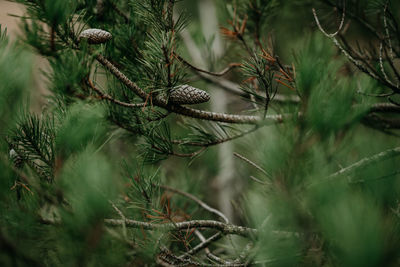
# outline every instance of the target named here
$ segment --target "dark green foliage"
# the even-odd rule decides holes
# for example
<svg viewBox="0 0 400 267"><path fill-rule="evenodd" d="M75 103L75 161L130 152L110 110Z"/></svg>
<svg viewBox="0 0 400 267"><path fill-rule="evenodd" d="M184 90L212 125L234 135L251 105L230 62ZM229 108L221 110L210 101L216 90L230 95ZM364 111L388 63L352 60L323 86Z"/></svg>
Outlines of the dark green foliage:
<svg viewBox="0 0 400 267"><path fill-rule="evenodd" d="M400 262L400 149L398 145L400 124L398 59L400 54L399 5L396 1L344 1L274 1L270 0L194 1L157 0L130 1L100 0L55 1L45 0L16 0L25 6L26 15L21 18L22 37L15 43L9 42L4 29L0 31L0 266L398 266ZM36 110L29 106L29 95L35 89L31 80L33 64L29 50L43 57L50 63L43 71L49 95L43 108ZM199 105L179 105L168 98L171 91L185 83L209 92L212 101ZM109 32L113 39L97 45L79 39L80 32L91 27ZM210 238L210 243L196 251L197 247ZM220 95L221 88L228 92Z"/></svg>

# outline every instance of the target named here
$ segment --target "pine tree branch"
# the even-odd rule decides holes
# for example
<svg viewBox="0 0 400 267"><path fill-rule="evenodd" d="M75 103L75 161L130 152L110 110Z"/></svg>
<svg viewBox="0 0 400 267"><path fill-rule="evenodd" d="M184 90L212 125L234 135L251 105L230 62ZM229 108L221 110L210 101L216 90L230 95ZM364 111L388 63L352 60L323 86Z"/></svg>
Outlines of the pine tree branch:
<svg viewBox="0 0 400 267"><path fill-rule="evenodd" d="M182 115L194 118L199 119L229 123L244 124L274 123L279 123L283 122L284 117L287 117L287 115L268 115L263 119L258 116L229 114L213 112L195 109L169 103L166 99L154 98L153 100L153 104L166 109L172 112ZM99 62L109 70L112 74L129 88L136 94L144 100L147 98L148 94L144 91L128 78L110 62L107 59L100 55L97 55L96 58Z"/></svg>
<svg viewBox="0 0 400 267"><path fill-rule="evenodd" d="M244 115L240 115L221 113L214 112L195 109L182 106L170 105L172 106L166 106L166 108L173 112L190 117L200 119L220 122L242 124L256 124L265 122L266 123L278 123L283 122L283 115L272 115L266 116L265 120L263 120L258 116Z"/></svg>
<svg viewBox="0 0 400 267"><path fill-rule="evenodd" d="M196 220L174 223L157 224L139 221L128 219L124 220L118 219L105 219L104 221L106 226L112 227L116 227L121 226L125 223L126 227L135 228L140 228L144 230L163 230L170 231L183 230L195 228L212 229L218 230L225 234L233 234L242 236L246 237L250 237L258 233L257 229L234 225L211 220Z"/></svg>
<svg viewBox="0 0 400 267"><path fill-rule="evenodd" d="M397 148L389 149L387 150L374 155L373 156L364 158L357 162L332 174L330 175L322 181L319 181L309 184L308 187L311 187L320 183L330 181L343 175L348 174L358 169L363 168L371 164L391 158L395 157L400 155L400 147L395 147Z"/></svg>
<svg viewBox="0 0 400 267"><path fill-rule="evenodd" d="M342 175L345 174L349 173L357 169L359 169L366 166L376 162L382 161L400 155L400 147L395 147L397 148L389 149L387 150L374 155L370 157L363 158L363 159L345 168L344 168L337 172L329 176L328 179L332 179Z"/></svg>
<svg viewBox="0 0 400 267"><path fill-rule="evenodd" d="M174 222L170 223L158 224L147 222L140 221L129 219L104 219L105 225L109 227L115 227L124 226L124 225L128 228L135 228L152 231L158 230L171 231L178 231L190 229L212 229L217 230L221 232L225 235L231 235L229 234L237 235L250 238L257 235L258 231L257 229L240 226L235 225L212 220L195 220L180 222ZM40 222L44 224L48 224L50 225L63 223L59 220L55 220L43 218L40 218Z"/></svg>

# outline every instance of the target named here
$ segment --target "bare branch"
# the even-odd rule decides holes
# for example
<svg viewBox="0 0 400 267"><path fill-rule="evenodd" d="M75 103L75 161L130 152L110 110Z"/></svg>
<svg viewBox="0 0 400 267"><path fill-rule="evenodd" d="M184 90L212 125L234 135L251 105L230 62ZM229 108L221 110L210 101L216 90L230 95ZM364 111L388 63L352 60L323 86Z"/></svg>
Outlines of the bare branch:
<svg viewBox="0 0 400 267"><path fill-rule="evenodd" d="M168 191L176 193L186 197L192 200L202 207L204 209L222 218L225 222L225 223L229 223L229 221L227 217L221 212L218 210L211 207L204 202L199 199L191 194L165 185L159 185L159 187L164 189Z"/></svg>
<svg viewBox="0 0 400 267"><path fill-rule="evenodd" d="M271 177L271 176L268 172L252 161L240 154L236 152L234 152L234 155L240 159L246 162L254 167L266 175L266 176Z"/></svg>
<svg viewBox="0 0 400 267"><path fill-rule="evenodd" d="M336 36L342 29L344 24L345 16L345 7L344 5L342 12L342 16L340 24L337 31L331 34L328 34L323 28L320 23L317 15L316 12L315 8L312 8L313 15L318 27L323 34L330 38L332 38Z"/></svg>

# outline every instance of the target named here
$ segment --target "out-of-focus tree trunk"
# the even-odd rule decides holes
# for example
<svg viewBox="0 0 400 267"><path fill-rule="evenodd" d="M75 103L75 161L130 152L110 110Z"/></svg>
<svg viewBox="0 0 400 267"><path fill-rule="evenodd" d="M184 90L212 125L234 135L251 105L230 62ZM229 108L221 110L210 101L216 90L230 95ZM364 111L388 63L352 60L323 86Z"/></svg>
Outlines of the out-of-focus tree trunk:
<svg viewBox="0 0 400 267"><path fill-rule="evenodd" d="M228 142L218 146L219 172L215 182L217 192L219 209L231 220L234 220L234 215L231 200L234 199L235 191L234 184L234 177L233 146L231 142ZM214 37L212 49L216 62L222 57L225 51L221 37L219 33L219 28L216 9L214 0L202 0L198 2L199 4L199 11L202 30L207 41ZM214 85L210 85L211 93L211 102L212 110L219 112L227 112L227 96L225 92Z"/></svg>
<svg viewBox="0 0 400 267"><path fill-rule="evenodd" d="M46 88L46 83L44 75L42 74L42 70L48 70L48 61L44 58L36 55L32 53L35 63L35 67L32 74L33 78L32 80L30 100L30 109L32 112L36 112L40 113L42 108L47 101L44 96L50 94ZM24 11L25 7L19 4L2 0L0 0L0 22L2 30L7 27L7 34L11 41L17 41L18 36L22 34L19 26L20 22L20 18L11 15L23 16Z"/></svg>
<svg viewBox="0 0 400 267"><path fill-rule="evenodd" d="M218 207L230 220L234 220L234 214L231 202L235 195L234 176L233 148L231 143L227 142L218 146L218 156L219 172L214 181L217 198ZM219 34L219 28L215 4L214 0L199 0L198 5L200 18L200 22L202 26L202 31L207 41L214 37L213 43L211 48L216 62L224 55L224 46L220 35ZM195 64L197 66L204 69L209 69L211 62L206 61L209 60L203 56L200 49L191 37L189 32L184 30L181 34L181 36L190 55L192 60ZM219 112L227 112L227 96L225 92L216 86L209 85L211 96L211 102L212 110Z"/></svg>

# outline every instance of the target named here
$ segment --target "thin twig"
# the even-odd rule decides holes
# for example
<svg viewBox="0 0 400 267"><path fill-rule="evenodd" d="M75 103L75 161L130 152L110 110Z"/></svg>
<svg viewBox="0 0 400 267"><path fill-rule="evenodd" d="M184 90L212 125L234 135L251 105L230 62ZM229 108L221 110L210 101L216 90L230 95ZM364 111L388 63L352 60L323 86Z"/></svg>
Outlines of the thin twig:
<svg viewBox="0 0 400 267"><path fill-rule="evenodd" d="M384 26L386 34L386 37L388 41L389 48L390 54L389 52L390 60L394 60L393 48L388 27L386 14L387 12L389 0L388 2L387 0L384 8L383 17Z"/></svg>
<svg viewBox="0 0 400 267"><path fill-rule="evenodd" d="M230 262L224 260L212 253L208 247L206 247L205 250L205 252L208 258L217 262L221 264L230 264ZM199 238L201 242L205 242L206 240L204 236L202 235L200 231L196 230L195 229L195 233Z"/></svg>
<svg viewBox="0 0 400 267"><path fill-rule="evenodd" d="M345 168L344 168L337 172L329 176L328 179L331 179L336 177L353 171L362 167L364 167L372 163L380 161L400 155L400 147L396 147L396 148L386 150L370 157L365 158Z"/></svg>
<svg viewBox="0 0 400 267"><path fill-rule="evenodd" d="M94 86L93 82L89 79L88 78L87 82L91 89L97 93L101 98L102 99L104 99L121 106L133 108L143 107L144 105L144 103L128 103L120 101L116 99L105 93L104 93L99 89Z"/></svg>
<svg viewBox="0 0 400 267"><path fill-rule="evenodd" d="M168 191L176 193L186 197L192 200L202 207L204 209L222 218L225 222L225 223L229 223L229 221L227 217L220 211L211 207L204 202L193 195L189 193L164 185L159 185L159 187Z"/></svg>
<svg viewBox="0 0 400 267"><path fill-rule="evenodd" d="M263 181L251 175L248 177L254 181L263 185L268 185L269 183Z"/></svg>
<svg viewBox="0 0 400 267"><path fill-rule="evenodd" d="M271 176L268 172L258 165L252 161L240 154L236 152L233 153L233 154L240 159L251 165L266 175L266 176L271 177Z"/></svg>
<svg viewBox="0 0 400 267"><path fill-rule="evenodd" d="M364 158L357 162L332 174L330 175L322 181L315 182L310 184L309 187L318 184L322 182L330 181L338 177L352 172L355 170L366 167L368 165L391 158L395 157L399 155L400 155L400 147L395 147L397 148L389 149L387 150L374 155L373 156Z"/></svg>
<svg viewBox="0 0 400 267"><path fill-rule="evenodd" d="M382 55L383 53L383 42L380 42L379 55L379 62L380 68L386 82L394 87L398 87L392 83L389 79L384 68L383 63Z"/></svg>
<svg viewBox="0 0 400 267"><path fill-rule="evenodd" d="M340 23L340 24L337 31L331 34L328 34L323 28L320 23L317 15L316 12L315 8L312 8L312 11L317 25L320 31L325 35L330 38L332 38L336 36L342 29L344 24L345 16L345 7L344 5L342 12L342 17Z"/></svg>
<svg viewBox="0 0 400 267"><path fill-rule="evenodd" d="M198 72L201 72L212 76L216 76L218 77L223 76L232 70L237 67L239 67L243 64L239 63L230 63L226 68L219 72L213 72L205 70L202 69L193 65L179 55L175 54L175 55L179 61L180 61L190 68Z"/></svg>
<svg viewBox="0 0 400 267"><path fill-rule="evenodd" d="M184 254L179 257L185 257L187 256L196 254L196 253L210 245L212 243L217 241L223 237L224 235L220 232L218 232L207 239L190 250Z"/></svg>

